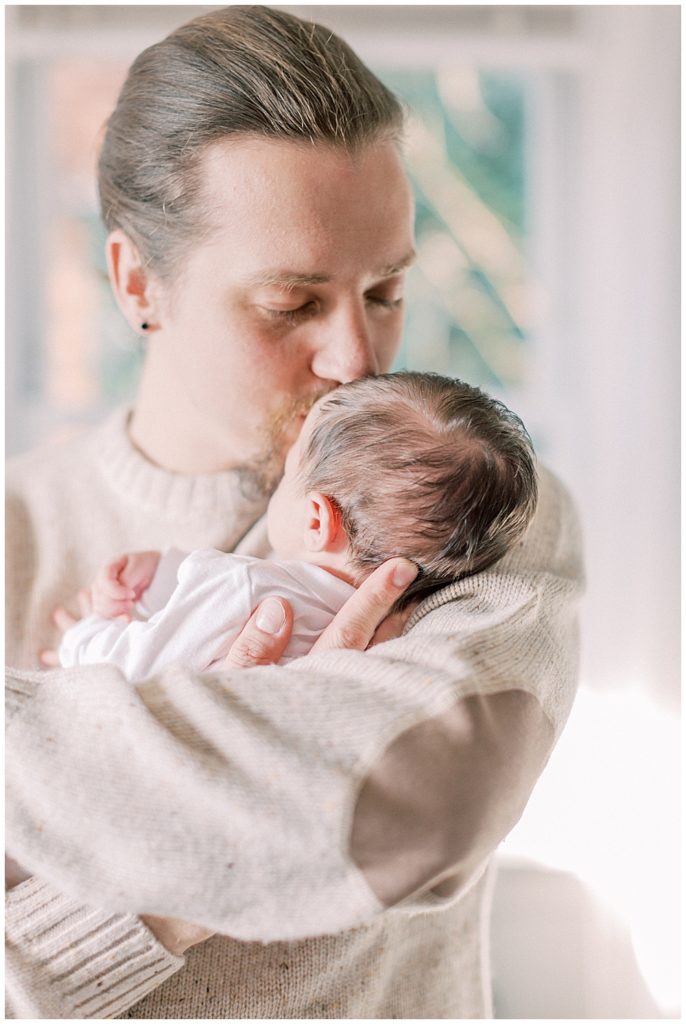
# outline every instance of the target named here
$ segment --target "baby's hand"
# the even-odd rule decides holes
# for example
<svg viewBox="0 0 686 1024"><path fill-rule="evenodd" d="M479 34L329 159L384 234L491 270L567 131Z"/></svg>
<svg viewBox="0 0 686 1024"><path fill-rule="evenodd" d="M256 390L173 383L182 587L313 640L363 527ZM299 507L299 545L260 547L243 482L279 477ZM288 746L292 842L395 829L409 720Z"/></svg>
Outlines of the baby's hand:
<svg viewBox="0 0 686 1024"><path fill-rule="evenodd" d="M81 619L85 618L92 613L92 604L91 595L88 590L83 589L78 592L77 601L79 612L78 617L62 605L55 607L51 617L54 624L58 629L61 636ZM59 642L55 648L41 650L39 656L41 664L48 668L59 667L60 663L58 652Z"/></svg>
<svg viewBox="0 0 686 1024"><path fill-rule="evenodd" d="M98 615L107 618L116 618L123 617L130 620L133 606L150 585L160 560L160 552L149 551L124 555L104 567L98 574L92 586L91 594L93 611Z"/></svg>

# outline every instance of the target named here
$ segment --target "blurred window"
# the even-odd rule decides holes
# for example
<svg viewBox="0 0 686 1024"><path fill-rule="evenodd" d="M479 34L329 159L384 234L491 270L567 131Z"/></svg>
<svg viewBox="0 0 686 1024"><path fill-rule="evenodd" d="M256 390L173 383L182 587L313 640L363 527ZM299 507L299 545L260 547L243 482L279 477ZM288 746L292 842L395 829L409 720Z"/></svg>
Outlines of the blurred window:
<svg viewBox="0 0 686 1024"><path fill-rule="evenodd" d="M127 70L126 66L82 58L57 60L51 67L47 92L49 123L54 126L55 209L50 222L45 334L46 356L45 396L57 415L80 419L99 415L103 408L133 396L142 355L139 344L116 307L107 276L104 251L105 233L99 214L95 176L96 153L104 124L112 109Z"/></svg>
<svg viewBox="0 0 686 1024"><path fill-rule="evenodd" d="M8 302L7 333L8 342L7 447L9 455L45 439L57 439L98 418L107 408L133 395L140 362L136 341L116 309L107 278L104 253L105 234L98 213L95 167L99 137L125 76L128 62L100 60L90 57L68 56L17 61L8 85L12 135L8 148L8 235L18 250L17 259L10 262L7 271Z"/></svg>
<svg viewBox="0 0 686 1024"><path fill-rule="evenodd" d="M408 134L408 165L416 197L418 266L410 277L407 327L398 365L434 370L463 378L494 393L506 393L524 381L526 346L531 317L524 250L527 218L525 159L527 124L525 75L483 72L472 66L433 71L380 70L381 77L407 104L412 112Z"/></svg>

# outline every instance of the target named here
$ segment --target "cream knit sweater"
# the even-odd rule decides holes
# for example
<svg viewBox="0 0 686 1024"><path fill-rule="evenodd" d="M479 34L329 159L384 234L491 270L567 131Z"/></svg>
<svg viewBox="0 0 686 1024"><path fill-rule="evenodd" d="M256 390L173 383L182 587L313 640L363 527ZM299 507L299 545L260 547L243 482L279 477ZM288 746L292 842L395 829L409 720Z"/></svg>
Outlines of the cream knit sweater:
<svg viewBox="0 0 686 1024"><path fill-rule="evenodd" d="M21 669L8 672L7 843L11 854L36 875L8 893L6 918L8 1017L275 1018L468 1018L490 1016L487 932L490 854L518 817L568 714L576 685L576 603L582 585L578 530L568 496L550 474L542 472L540 508L523 544L490 572L455 585L423 603L401 638L366 652L328 652L284 666L194 677L182 668L168 669L134 688L110 666L35 672L37 650L54 643L49 611L87 583L100 563L127 549L216 547L260 556L268 553L262 522L244 536L263 510L243 496L236 473L183 477L152 467L128 442L123 411L78 440L20 458L8 469L7 550L7 661ZM372 852L398 821L399 844L412 829L413 811L402 806L403 785L437 770L447 748L455 768L434 786L438 795L455 784L451 813L438 823L456 870L452 880L431 887L405 883L415 851L382 865ZM135 915L145 912L182 917L223 932L177 959L157 942ZM351 857L351 827L365 787L383 762L388 768L391 817L381 810L363 856ZM470 740L484 735L484 723L499 723L487 748ZM418 864L430 842L416 838ZM385 881L396 895L382 903Z"/></svg>

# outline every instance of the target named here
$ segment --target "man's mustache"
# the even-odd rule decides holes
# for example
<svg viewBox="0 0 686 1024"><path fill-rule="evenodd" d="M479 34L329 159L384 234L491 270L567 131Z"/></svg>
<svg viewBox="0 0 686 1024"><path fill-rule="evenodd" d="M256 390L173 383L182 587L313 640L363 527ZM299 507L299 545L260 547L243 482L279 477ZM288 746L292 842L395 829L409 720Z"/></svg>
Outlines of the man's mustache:
<svg viewBox="0 0 686 1024"><path fill-rule="evenodd" d="M268 417L263 428L264 445L261 453L241 467L242 486L245 496L250 498L267 497L274 491L281 477L288 444L293 443L296 437L288 437L288 432L298 418L306 416L314 404L334 387L320 389L315 393L288 400Z"/></svg>
<svg viewBox="0 0 686 1024"><path fill-rule="evenodd" d="M269 418L266 428L266 432L272 443L276 445L283 434L294 422L297 418L306 416L319 399L330 392L333 388L321 389L314 394L289 400L286 404L272 414Z"/></svg>

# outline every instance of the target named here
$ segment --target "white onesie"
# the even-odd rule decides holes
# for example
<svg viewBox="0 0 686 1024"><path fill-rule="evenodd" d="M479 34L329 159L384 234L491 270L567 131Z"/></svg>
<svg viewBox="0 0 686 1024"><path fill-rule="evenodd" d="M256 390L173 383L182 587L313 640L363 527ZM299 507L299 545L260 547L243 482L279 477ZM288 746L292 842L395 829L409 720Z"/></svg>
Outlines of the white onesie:
<svg viewBox="0 0 686 1024"><path fill-rule="evenodd" d="M130 681L140 680L175 662L201 672L222 659L256 606L269 595L288 599L294 614L293 634L279 663L283 664L307 653L321 633L355 589L350 584L317 566L298 561L272 561L208 550L184 553L172 548L163 555L151 584L135 608L133 622L109 619L90 614L65 632L58 653L62 667L106 662L117 666Z"/></svg>

